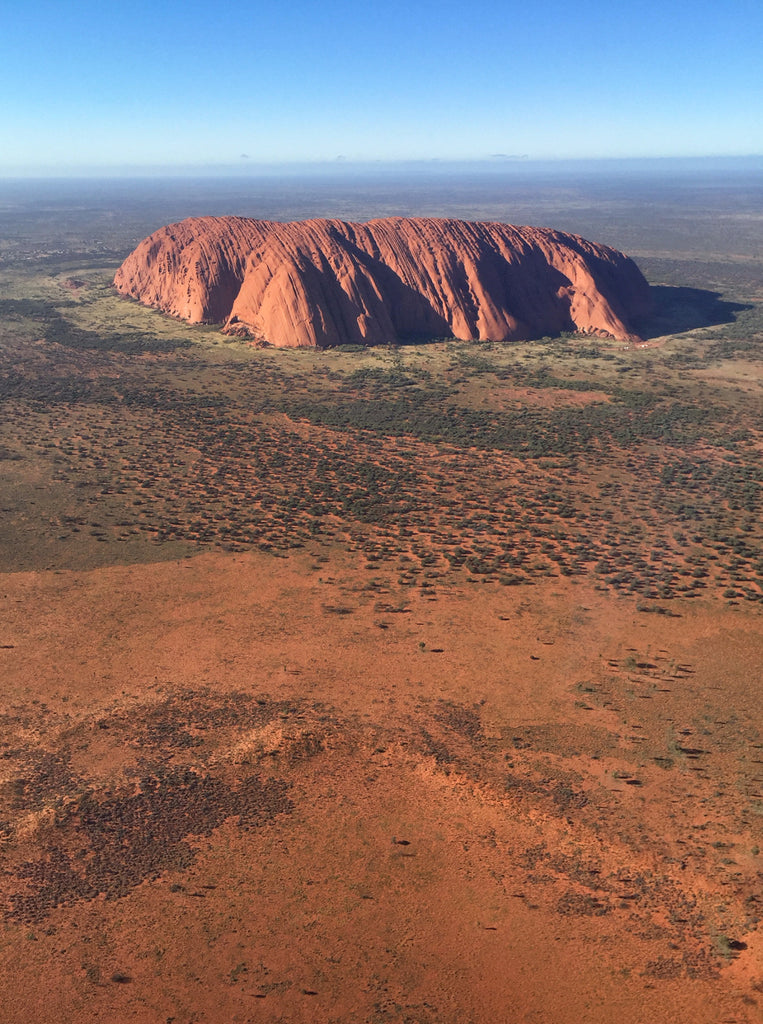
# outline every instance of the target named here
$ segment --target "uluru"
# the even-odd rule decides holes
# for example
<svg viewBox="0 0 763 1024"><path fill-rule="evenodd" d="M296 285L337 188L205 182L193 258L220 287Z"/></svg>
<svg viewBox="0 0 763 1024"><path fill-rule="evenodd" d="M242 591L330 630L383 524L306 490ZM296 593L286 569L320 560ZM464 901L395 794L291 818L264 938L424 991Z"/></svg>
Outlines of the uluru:
<svg viewBox="0 0 763 1024"><path fill-rule="evenodd" d="M197 217L164 227L143 240L117 271L114 281L118 293L192 323L220 323L226 333L243 335L280 347L327 347L342 344L370 345L441 338L492 341L525 340L572 331L629 341L637 340L636 324L649 311L649 286L634 261L613 248L553 229L435 218L382 218L359 224L323 219L286 223L235 217Z"/></svg>

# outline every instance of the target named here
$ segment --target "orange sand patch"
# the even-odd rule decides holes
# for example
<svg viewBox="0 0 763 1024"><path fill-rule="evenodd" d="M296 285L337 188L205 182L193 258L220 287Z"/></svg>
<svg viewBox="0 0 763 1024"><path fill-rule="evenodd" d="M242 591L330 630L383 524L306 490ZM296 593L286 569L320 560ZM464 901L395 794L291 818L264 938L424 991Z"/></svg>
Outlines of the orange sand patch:
<svg viewBox="0 0 763 1024"><path fill-rule="evenodd" d="M368 590L368 574L350 559L334 555L318 572L306 554L286 559L242 553L85 572L15 574L4 577L3 706L8 756L2 762L4 898L10 912L0 944L0 994L6 1021L119 1019L197 1021L526 1021L755 1020L763 974L756 934L759 729L756 671L763 654L757 619L752 613L677 603L682 617L638 614L634 602L562 580L508 590L479 583L443 590L438 601L390 583ZM79 882L38 867L61 850L85 880L133 869L113 837L115 827L138 839L146 829L169 830L139 880L128 878L119 897L83 893ZM285 786L289 804L246 825L243 803L217 819L213 802L194 803L194 778L223 795L259 780ZM162 777L187 781L137 821L131 809ZM96 826L85 791L114 825ZM179 833L172 823L184 807L197 807ZM54 901L37 917L34 898ZM58 789L46 796L46 779L52 771Z"/></svg>
<svg viewBox="0 0 763 1024"><path fill-rule="evenodd" d="M459 404L476 409L493 409L501 412L524 408L534 408L552 410L562 408L581 408L592 404L607 403L611 401L608 395L600 391L587 391L567 390L559 388L544 388L493 386L484 389L474 385L459 394Z"/></svg>

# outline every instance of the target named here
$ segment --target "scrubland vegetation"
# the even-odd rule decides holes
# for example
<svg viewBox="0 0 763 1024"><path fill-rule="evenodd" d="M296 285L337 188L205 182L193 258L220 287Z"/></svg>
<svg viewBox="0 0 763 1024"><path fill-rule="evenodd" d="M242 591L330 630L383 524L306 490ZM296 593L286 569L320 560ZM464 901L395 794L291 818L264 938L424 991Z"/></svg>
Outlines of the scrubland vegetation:
<svg viewBox="0 0 763 1024"><path fill-rule="evenodd" d="M2 443L14 495L29 486L42 487L39 519L6 503L5 535L17 538L9 555L16 568L110 563L165 553L215 547L283 552L309 544L342 544L411 584L433 589L457 572L508 586L558 575L596 579L596 585L654 600L706 597L755 602L761 599L759 424L754 386L761 336L752 316L746 334L736 321L674 337L658 348L627 348L605 340L571 336L512 346L455 342L343 352L257 350L181 328L173 338L166 318L140 309L141 330L130 325L136 307L110 296L104 274L69 298L63 281L58 298L2 299L5 368L0 381L6 412ZM111 328L95 330L82 326L91 315ZM101 542L95 553L80 541L83 533Z"/></svg>

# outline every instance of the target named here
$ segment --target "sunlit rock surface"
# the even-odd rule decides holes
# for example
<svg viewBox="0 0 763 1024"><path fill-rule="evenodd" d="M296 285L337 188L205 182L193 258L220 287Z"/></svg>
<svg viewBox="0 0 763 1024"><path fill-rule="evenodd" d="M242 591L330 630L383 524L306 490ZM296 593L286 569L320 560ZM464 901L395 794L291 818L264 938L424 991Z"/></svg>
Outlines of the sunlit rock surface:
<svg viewBox="0 0 763 1024"><path fill-rule="evenodd" d="M160 229L142 242L118 270L114 281L119 293L193 323L221 323L227 333L242 334L281 347L323 347L341 344L373 344L440 338L502 341L523 340L571 330L624 340L635 340L634 325L649 309L649 287L635 263L615 249L552 229L430 218L385 218L358 225L330 219L283 223L234 217L191 218Z"/></svg>

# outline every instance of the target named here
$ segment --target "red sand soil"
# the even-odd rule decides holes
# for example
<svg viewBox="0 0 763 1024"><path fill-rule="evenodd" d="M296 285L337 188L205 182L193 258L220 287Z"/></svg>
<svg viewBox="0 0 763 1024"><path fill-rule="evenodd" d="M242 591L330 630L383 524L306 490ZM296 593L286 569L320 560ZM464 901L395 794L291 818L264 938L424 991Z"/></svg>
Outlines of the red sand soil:
<svg viewBox="0 0 763 1024"><path fill-rule="evenodd" d="M318 571L307 555L209 554L176 562L75 572L19 573L2 577L5 613L0 642L3 736L0 782L5 924L0 941L0 1002L4 1023L107 1020L209 1024L238 1021L421 1022L752 1022L761 1019L763 949L756 927L760 911L761 712L757 685L763 645L756 614L707 602L673 602L680 616L638 613L635 602L564 580L510 588L466 583L441 590L437 599L384 581L370 589L367 571L336 551Z"/></svg>

